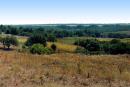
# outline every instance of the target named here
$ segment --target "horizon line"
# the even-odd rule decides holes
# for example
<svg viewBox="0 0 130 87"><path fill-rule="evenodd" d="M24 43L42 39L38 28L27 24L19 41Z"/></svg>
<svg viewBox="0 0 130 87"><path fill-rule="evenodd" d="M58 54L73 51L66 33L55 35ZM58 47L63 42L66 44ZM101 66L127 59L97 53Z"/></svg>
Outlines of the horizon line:
<svg viewBox="0 0 130 87"><path fill-rule="evenodd" d="M78 25L82 24L80 25L89 24L130 24L130 21L129 23L125 23L124 21L124 23L123 22L119 23L29 23L23 24L25 23L17 24L13 23L15 24L1 24L0 22L0 25L77 25L80 24Z"/></svg>

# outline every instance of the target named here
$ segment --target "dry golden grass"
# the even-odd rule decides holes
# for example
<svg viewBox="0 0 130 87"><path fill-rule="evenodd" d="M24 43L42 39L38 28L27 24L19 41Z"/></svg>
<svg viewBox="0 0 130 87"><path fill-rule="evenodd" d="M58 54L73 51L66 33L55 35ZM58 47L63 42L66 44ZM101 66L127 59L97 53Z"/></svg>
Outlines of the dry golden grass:
<svg viewBox="0 0 130 87"><path fill-rule="evenodd" d="M21 43L25 43L27 41L28 37L22 36L18 36L18 41Z"/></svg>
<svg viewBox="0 0 130 87"><path fill-rule="evenodd" d="M56 44L58 51L62 52L60 51L67 52L71 52L72 53L73 51L74 53L77 47L76 45L64 44L65 43L54 42L55 46ZM51 42L46 43L48 44L48 47L51 47L52 44L54 44Z"/></svg>
<svg viewBox="0 0 130 87"><path fill-rule="evenodd" d="M35 55L24 53L19 53L15 51L0 51L0 80L0 87L130 87L130 83L129 85L130 79L130 55L101 55L89 56L77 54L63 53L48 55Z"/></svg>

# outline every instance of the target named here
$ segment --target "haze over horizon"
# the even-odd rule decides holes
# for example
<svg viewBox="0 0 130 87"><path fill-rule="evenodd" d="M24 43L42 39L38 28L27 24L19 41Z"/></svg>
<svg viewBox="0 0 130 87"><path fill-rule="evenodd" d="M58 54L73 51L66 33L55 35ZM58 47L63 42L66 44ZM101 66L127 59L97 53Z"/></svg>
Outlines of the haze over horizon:
<svg viewBox="0 0 130 87"><path fill-rule="evenodd" d="M130 7L129 2L130 4L130 0L1 0L0 3L0 12L1 10L0 17L0 24L54 24L61 23L59 24L66 23L85 23L83 24L90 23L130 23L130 13L129 11Z"/></svg>

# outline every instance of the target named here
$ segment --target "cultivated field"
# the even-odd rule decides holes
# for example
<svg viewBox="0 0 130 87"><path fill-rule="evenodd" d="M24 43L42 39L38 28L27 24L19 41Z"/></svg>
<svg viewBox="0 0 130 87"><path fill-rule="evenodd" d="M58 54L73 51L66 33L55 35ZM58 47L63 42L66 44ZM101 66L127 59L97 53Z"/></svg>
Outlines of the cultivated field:
<svg viewBox="0 0 130 87"><path fill-rule="evenodd" d="M63 53L48 55L35 55L23 53L19 53L15 51L10 51L6 52L1 50L0 53L0 87L130 87L130 55L109 55L91 56L81 55L77 54Z"/></svg>

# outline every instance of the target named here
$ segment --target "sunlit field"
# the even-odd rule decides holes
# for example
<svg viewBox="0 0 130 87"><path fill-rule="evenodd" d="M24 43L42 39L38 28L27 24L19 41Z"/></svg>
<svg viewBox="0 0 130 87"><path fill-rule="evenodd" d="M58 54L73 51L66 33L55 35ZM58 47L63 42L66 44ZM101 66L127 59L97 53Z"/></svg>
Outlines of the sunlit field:
<svg viewBox="0 0 130 87"><path fill-rule="evenodd" d="M20 36L17 37L19 42L21 43L25 43L27 41L28 37Z"/></svg>
<svg viewBox="0 0 130 87"><path fill-rule="evenodd" d="M75 52L75 51L77 47L76 45L67 44L58 42L54 42L55 45L56 45L59 52L71 52L71 53ZM50 47L53 43L53 42L49 42L47 43L49 48L50 48Z"/></svg>

